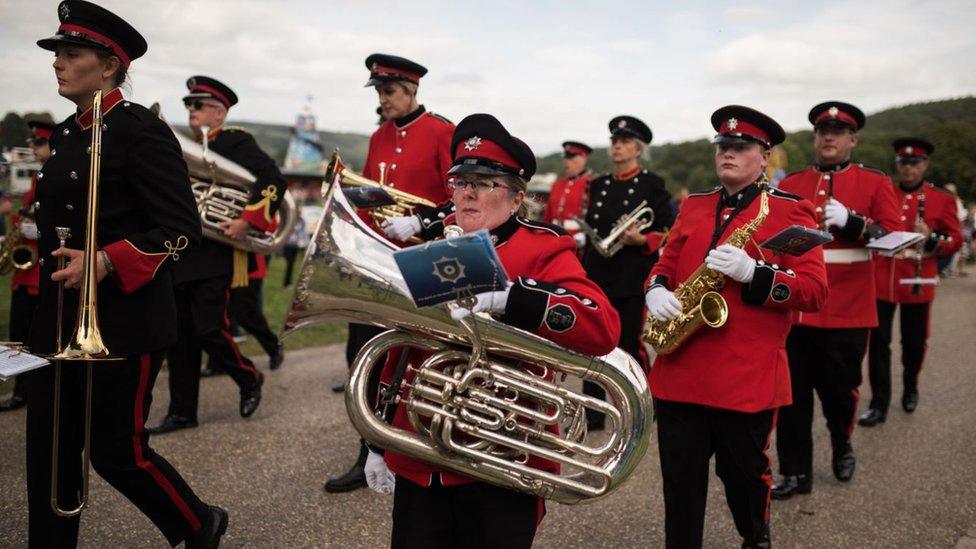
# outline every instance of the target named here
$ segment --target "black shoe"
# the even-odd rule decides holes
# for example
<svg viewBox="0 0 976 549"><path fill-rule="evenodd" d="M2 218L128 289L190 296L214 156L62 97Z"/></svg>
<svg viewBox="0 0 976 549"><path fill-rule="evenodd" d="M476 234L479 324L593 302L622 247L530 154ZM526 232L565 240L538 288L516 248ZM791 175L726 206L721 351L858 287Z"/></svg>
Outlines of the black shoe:
<svg viewBox="0 0 976 549"><path fill-rule="evenodd" d="M331 389L333 393L344 393L345 389L345 382L341 381L336 383L331 386Z"/></svg>
<svg viewBox="0 0 976 549"><path fill-rule="evenodd" d="M0 401L0 412L11 411L18 409L26 405L27 402L25 397L18 395L14 394L8 399Z"/></svg>
<svg viewBox="0 0 976 549"><path fill-rule="evenodd" d="M201 369L200 377L203 378L227 374L224 370L220 368L214 368L209 362L206 366Z"/></svg>
<svg viewBox="0 0 976 549"><path fill-rule="evenodd" d="M255 412L259 405L262 397L261 388L264 381L264 376L259 371L257 381L250 386L241 390L240 401L240 407L239 409L241 417L245 418L249 417Z"/></svg>
<svg viewBox="0 0 976 549"><path fill-rule="evenodd" d="M832 464L834 476L840 481L845 482L850 481L854 475L856 462L854 452L850 442L846 441L845 443L834 447L833 452Z"/></svg>
<svg viewBox="0 0 976 549"><path fill-rule="evenodd" d="M916 410L919 399L919 394L917 389L906 389L902 397L902 406L905 412L912 413Z"/></svg>
<svg viewBox="0 0 976 549"><path fill-rule="evenodd" d="M228 524L228 515L225 510L217 506L209 506L209 516L206 521L201 527L199 531L186 540L185 549L215 549L219 547L221 537L226 531Z"/></svg>
<svg viewBox="0 0 976 549"><path fill-rule="evenodd" d="M270 358L269 362L269 366L270 370L276 370L281 367L285 356L284 349L284 345L279 345L275 354Z"/></svg>
<svg viewBox="0 0 976 549"><path fill-rule="evenodd" d="M858 424L862 426L869 427L884 423L886 419L886 414L880 410L874 408L870 408L859 417Z"/></svg>
<svg viewBox="0 0 976 549"><path fill-rule="evenodd" d="M161 423L153 427L146 429L147 433L155 435L162 434L184 429L193 428L198 426L198 420L172 414L167 414L164 418Z"/></svg>
<svg viewBox="0 0 976 549"><path fill-rule="evenodd" d="M329 493L342 493L354 491L367 486L364 468L368 449L361 443L359 456L351 468L344 474L338 477L328 479L324 486L324 490Z"/></svg>
<svg viewBox="0 0 976 549"><path fill-rule="evenodd" d="M763 525L759 532L753 538L744 538L741 547L743 549L771 549L771 543L768 525L767 525Z"/></svg>
<svg viewBox="0 0 976 549"><path fill-rule="evenodd" d="M781 500L786 500L797 494L808 494L812 492L812 478L808 475L784 475L771 489L771 495L772 499Z"/></svg>

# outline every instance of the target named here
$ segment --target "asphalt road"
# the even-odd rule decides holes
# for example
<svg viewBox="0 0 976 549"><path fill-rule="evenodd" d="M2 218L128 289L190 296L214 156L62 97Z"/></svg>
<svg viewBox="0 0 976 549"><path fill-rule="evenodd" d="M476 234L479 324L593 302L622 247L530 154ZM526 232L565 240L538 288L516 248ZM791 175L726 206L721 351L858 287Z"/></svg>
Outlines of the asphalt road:
<svg viewBox="0 0 976 549"><path fill-rule="evenodd" d="M152 445L178 468L205 501L220 504L231 513L225 547L382 547L389 544L391 499L365 490L345 495L327 495L320 487L327 476L343 472L356 454L358 440L346 417L342 399L327 389L344 371L342 348L336 346L290 352L283 368L267 376L264 401L254 417L245 421L237 416L237 388L224 377L203 380L199 428L153 438ZM976 333L976 278L948 280L941 288L934 310L929 351L921 385L921 403L915 415L907 415L896 406L883 426L855 431L858 472L850 484L835 482L830 471L828 436L821 416L815 421L815 493L772 504L773 543L782 547L976 547ZM537 537L537 547L654 547L663 546L663 510L656 442L652 442L648 455L627 485L605 500L571 507L552 504ZM92 504L82 519L81 542L82 547L164 547L167 543L146 518L96 476L92 483ZM0 414L0 547L26 546L26 495L24 489L24 411ZM721 483L712 475L704 539L706 547L738 547L739 541L724 501ZM168 398L164 373L156 386L151 425L163 415ZM896 374L895 401L901 393Z"/></svg>

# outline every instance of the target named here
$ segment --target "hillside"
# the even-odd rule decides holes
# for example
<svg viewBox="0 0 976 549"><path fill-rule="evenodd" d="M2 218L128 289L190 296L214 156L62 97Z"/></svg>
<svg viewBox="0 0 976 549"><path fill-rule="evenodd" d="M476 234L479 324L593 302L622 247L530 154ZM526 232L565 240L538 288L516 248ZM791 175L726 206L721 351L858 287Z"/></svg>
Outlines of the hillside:
<svg viewBox="0 0 976 549"><path fill-rule="evenodd" d="M890 173L894 172L894 156L889 143L897 137L913 135L927 138L935 144L937 149L930 163L928 178L937 183L955 182L965 200L976 200L976 97L970 97L913 104L869 114L867 124L860 134L860 143L855 152L855 160ZM713 151L706 139L678 143L652 146L650 167L664 177L672 193L684 185L693 191L711 188L716 184L714 176ZM812 163L814 156L811 130L790 132L783 146L787 159L787 172L800 169ZM611 169L605 146L594 151L590 164L594 172L604 173ZM539 172L562 172L560 155L556 153L539 159Z"/></svg>

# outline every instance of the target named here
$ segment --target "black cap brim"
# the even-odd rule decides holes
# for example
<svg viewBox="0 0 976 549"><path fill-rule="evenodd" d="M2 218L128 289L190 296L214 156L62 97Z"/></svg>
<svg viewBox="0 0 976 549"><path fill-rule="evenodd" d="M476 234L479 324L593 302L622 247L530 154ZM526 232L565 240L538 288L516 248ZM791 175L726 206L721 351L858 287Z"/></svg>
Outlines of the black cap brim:
<svg viewBox="0 0 976 549"><path fill-rule="evenodd" d="M88 47L93 48L97 48L110 51L107 46L99 42L81 37L58 34L44 39L37 40L36 44L43 49L50 51L56 51L58 45L71 45Z"/></svg>
<svg viewBox="0 0 976 549"><path fill-rule="evenodd" d="M769 148L770 144L758 138L747 135L720 134L715 136L711 140L712 144L740 144L755 143L767 148Z"/></svg>
<svg viewBox="0 0 976 549"><path fill-rule="evenodd" d="M814 128L817 129L823 128L840 129L848 129L856 132L858 130L856 126L850 123L846 122L842 120L832 119L827 120L815 124Z"/></svg>
<svg viewBox="0 0 976 549"><path fill-rule="evenodd" d="M645 141L643 136L636 132L628 128L614 130L611 134L611 138L617 137L618 138L631 138L636 139L646 144L650 142Z"/></svg>
<svg viewBox="0 0 976 549"><path fill-rule="evenodd" d="M409 80L404 78L373 75L367 82L363 87L373 87L387 83L394 82L407 82L414 83Z"/></svg>
<svg viewBox="0 0 976 549"><path fill-rule="evenodd" d="M480 164L469 164L463 163L461 164L456 164L447 171L448 175L464 174L466 173L482 175L491 175L495 176L500 175L512 175L511 171L504 171Z"/></svg>

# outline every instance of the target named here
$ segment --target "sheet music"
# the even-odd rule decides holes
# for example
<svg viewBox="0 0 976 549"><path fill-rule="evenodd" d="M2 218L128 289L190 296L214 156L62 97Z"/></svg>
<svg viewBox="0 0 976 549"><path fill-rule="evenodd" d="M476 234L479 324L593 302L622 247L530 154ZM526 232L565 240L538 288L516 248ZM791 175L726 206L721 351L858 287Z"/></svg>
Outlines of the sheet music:
<svg viewBox="0 0 976 549"><path fill-rule="evenodd" d="M919 233L904 231L894 231L884 236L871 241L865 247L885 255L892 255L924 239L923 235Z"/></svg>
<svg viewBox="0 0 976 549"><path fill-rule="evenodd" d="M44 366L50 363L48 360L38 356L19 350L0 345L0 381L5 381L18 375Z"/></svg>

